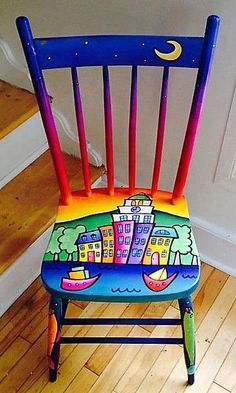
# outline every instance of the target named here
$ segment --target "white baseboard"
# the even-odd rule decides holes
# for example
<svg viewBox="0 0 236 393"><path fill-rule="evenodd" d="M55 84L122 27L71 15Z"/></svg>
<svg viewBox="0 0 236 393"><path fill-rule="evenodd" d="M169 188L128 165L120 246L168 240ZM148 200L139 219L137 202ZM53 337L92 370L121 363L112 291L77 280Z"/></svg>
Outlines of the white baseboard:
<svg viewBox="0 0 236 393"><path fill-rule="evenodd" d="M29 286L40 274L40 269L42 258L48 243L49 239L53 226L51 226L19 257L17 259L4 273L0 275L0 317L14 302Z"/></svg>
<svg viewBox="0 0 236 393"><path fill-rule="evenodd" d="M193 229L200 255L201 260L208 263L213 266L235 277L236 277L236 243L235 239L228 235L223 231L218 228L214 227L208 223L198 219L192 216L191 221L193 225Z"/></svg>

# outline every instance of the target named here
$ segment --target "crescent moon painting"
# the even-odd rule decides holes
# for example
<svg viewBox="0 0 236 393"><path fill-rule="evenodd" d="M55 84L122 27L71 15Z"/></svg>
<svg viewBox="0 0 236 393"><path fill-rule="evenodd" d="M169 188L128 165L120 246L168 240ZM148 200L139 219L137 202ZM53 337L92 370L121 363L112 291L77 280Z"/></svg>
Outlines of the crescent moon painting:
<svg viewBox="0 0 236 393"><path fill-rule="evenodd" d="M182 46L177 41L171 40L169 40L165 42L169 44L170 44L175 48L170 52L169 53L161 52L158 49L154 48L154 52L156 56L163 60L170 61L177 60L180 56L182 52Z"/></svg>

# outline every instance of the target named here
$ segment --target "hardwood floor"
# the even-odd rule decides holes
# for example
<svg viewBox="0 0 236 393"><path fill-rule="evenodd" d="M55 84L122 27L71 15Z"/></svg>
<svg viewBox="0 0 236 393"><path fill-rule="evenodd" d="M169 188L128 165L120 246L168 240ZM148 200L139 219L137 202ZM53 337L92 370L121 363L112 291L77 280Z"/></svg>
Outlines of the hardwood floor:
<svg viewBox="0 0 236 393"><path fill-rule="evenodd" d="M208 265L203 264L201 285L194 295L197 349L197 368L195 384L190 387L186 386L186 374L182 348L177 345L173 346L115 345L62 345L58 381L53 384L48 382L46 351L47 307L48 296L38 278L31 286L0 319L0 393L7 393L38 393L61 392L72 393L163 393L198 392L219 393L236 392L236 279ZM69 304L68 315L103 317L119 316L128 317L132 316L159 317L163 316L175 318L179 316L176 302L153 304L113 304L73 302ZM141 335L172 335L180 333L179 327L118 326L73 326L62 328L70 335Z"/></svg>

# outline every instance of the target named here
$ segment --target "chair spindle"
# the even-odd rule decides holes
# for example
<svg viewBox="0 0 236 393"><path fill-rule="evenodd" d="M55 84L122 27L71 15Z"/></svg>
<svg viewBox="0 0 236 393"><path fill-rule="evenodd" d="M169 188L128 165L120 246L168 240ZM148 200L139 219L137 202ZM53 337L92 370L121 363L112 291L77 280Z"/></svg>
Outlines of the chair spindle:
<svg viewBox="0 0 236 393"><path fill-rule="evenodd" d="M84 121L82 103L80 91L77 71L75 67L72 67L71 70L73 86L74 97L75 105L75 109L77 125L78 133L80 148L81 157L83 172L85 190L87 196L91 196L91 182L89 166L87 148Z"/></svg>
<svg viewBox="0 0 236 393"><path fill-rule="evenodd" d="M130 103L130 107L129 130L129 191L132 195L135 189L136 167L136 134L137 112L137 66L133 66L132 69L131 86Z"/></svg>
<svg viewBox="0 0 236 393"><path fill-rule="evenodd" d="M68 176L65 167L57 131L52 112L49 96L46 87L43 74L41 69L39 66L35 48L34 40L28 19L24 17L19 17L17 20L17 25L20 37L27 62L39 107L49 146L51 153L54 166L61 195L61 200L62 204L67 205L69 204L71 197L71 193Z"/></svg>
<svg viewBox="0 0 236 393"><path fill-rule="evenodd" d="M110 195L114 195L114 170L113 147L113 139L112 118L112 114L111 95L110 90L109 71L107 66L103 66L103 75L104 97L104 105L105 127L105 133L106 155L107 176L108 190Z"/></svg>
<svg viewBox="0 0 236 393"><path fill-rule="evenodd" d="M168 84L169 80L169 68L165 66L163 70L162 85L160 102L159 113L157 132L156 147L154 166L152 181L151 196L154 197L158 189L162 156L164 137L166 119L167 107Z"/></svg>
<svg viewBox="0 0 236 393"><path fill-rule="evenodd" d="M219 18L209 16L207 22L204 40L199 69L196 81L193 99L183 146L179 164L174 187L172 197L172 201L174 204L178 202L178 199L182 196L186 182L193 151L203 104L207 85L208 78L215 48L219 26Z"/></svg>

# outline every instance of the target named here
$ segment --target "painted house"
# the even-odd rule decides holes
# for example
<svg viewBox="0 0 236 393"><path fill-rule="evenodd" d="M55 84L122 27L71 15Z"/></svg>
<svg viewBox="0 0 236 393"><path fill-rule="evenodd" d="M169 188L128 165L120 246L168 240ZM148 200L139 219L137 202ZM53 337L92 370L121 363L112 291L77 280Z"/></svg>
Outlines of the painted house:
<svg viewBox="0 0 236 393"><path fill-rule="evenodd" d="M115 244L115 253L114 262L116 263L141 264L145 253L145 249L153 227L155 216L152 212L153 210L152 201L145 193L140 193L125 200L123 205L118 207L118 212L112 215L113 219Z"/></svg>
<svg viewBox="0 0 236 393"><path fill-rule="evenodd" d="M100 233L101 233L102 245L102 262L105 263L112 263L114 258L114 229L112 225L105 225L107 226L103 226L99 227Z"/></svg>
<svg viewBox="0 0 236 393"><path fill-rule="evenodd" d="M79 259L80 262L101 262L102 256L102 247L101 234L99 230L94 230L96 231L90 231L83 233L80 234L76 242L76 243L78 247Z"/></svg>
<svg viewBox="0 0 236 393"><path fill-rule="evenodd" d="M174 239L178 237L175 229L171 227L161 227L155 226L152 231L147 247L145 254L143 263L149 265L151 264L158 265L160 264L165 265L168 263L169 259L171 245Z"/></svg>

